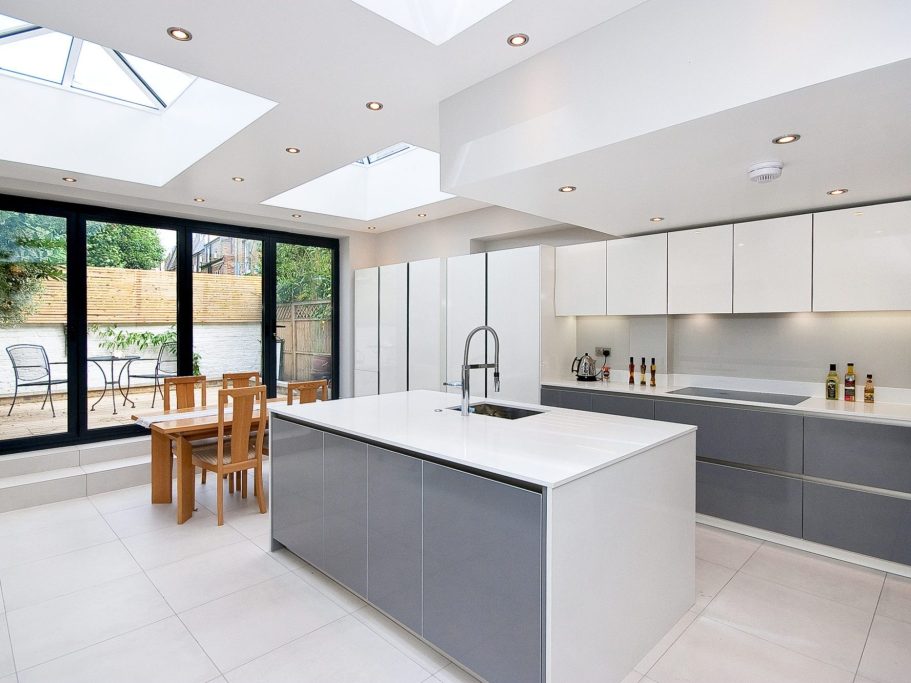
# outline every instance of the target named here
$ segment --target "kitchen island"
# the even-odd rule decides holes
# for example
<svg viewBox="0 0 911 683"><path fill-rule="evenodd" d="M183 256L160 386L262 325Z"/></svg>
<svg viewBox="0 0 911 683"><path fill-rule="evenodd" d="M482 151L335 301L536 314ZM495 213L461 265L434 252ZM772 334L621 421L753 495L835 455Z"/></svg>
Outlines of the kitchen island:
<svg viewBox="0 0 911 683"><path fill-rule="evenodd" d="M491 402L540 412L516 419L459 413L457 396L424 390L271 409L272 536L275 547L283 545L490 683L620 681L694 602L695 427L498 401Z"/></svg>

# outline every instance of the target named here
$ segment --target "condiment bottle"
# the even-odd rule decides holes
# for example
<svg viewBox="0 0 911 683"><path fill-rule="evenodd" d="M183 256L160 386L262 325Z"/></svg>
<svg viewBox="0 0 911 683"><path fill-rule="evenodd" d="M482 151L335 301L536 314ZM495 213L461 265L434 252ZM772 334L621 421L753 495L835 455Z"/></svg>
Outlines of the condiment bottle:
<svg viewBox="0 0 911 683"><path fill-rule="evenodd" d="M650 373L650 386L655 388L656 384L656 365L655 358L651 358Z"/></svg>
<svg viewBox="0 0 911 683"><path fill-rule="evenodd" d="M641 361L640 370L640 385L645 387L646 383L646 368L645 357L642 357Z"/></svg>
<svg viewBox="0 0 911 683"><path fill-rule="evenodd" d="M825 396L827 400L838 400L839 394L839 378L836 369L836 364L830 364L830 369L825 381Z"/></svg>
<svg viewBox="0 0 911 683"><path fill-rule="evenodd" d="M856 394L856 376L853 363L849 363L848 362L844 380L844 400L847 402L854 402Z"/></svg>
<svg viewBox="0 0 911 683"><path fill-rule="evenodd" d="M867 377L864 388L864 403L874 403L874 386L872 376L872 374L867 374Z"/></svg>
<svg viewBox="0 0 911 683"><path fill-rule="evenodd" d="M634 386L635 382L635 369L634 358L630 356L630 360L628 368L629 372L629 384Z"/></svg>

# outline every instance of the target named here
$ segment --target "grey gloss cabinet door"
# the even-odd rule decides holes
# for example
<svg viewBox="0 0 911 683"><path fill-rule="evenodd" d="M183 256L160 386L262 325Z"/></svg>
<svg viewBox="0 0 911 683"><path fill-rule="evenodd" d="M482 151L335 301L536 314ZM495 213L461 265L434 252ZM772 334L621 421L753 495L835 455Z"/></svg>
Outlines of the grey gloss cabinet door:
<svg viewBox="0 0 911 683"><path fill-rule="evenodd" d="M543 495L424 461L424 595L423 636L485 679L502 683L530 683L542 680L543 602Z"/></svg>
<svg viewBox="0 0 911 683"><path fill-rule="evenodd" d="M422 460L373 446L369 446L368 455L368 553L369 579L367 596L369 601L417 633L422 632Z"/></svg>
<svg viewBox="0 0 911 683"><path fill-rule="evenodd" d="M363 597L367 595L368 549L367 530L368 520L367 493L368 475L367 444L343 437L327 433L324 436L324 558L322 568L335 579Z"/></svg>
<svg viewBox="0 0 911 683"><path fill-rule="evenodd" d="M802 534L803 494L801 480L697 461L696 466L696 510L700 513L769 530L799 538Z"/></svg>
<svg viewBox="0 0 911 683"><path fill-rule="evenodd" d="M271 451L272 521L273 537L303 559L318 567L323 567L323 432L277 418L271 420Z"/></svg>
<svg viewBox="0 0 911 683"><path fill-rule="evenodd" d="M647 419L655 419L655 401L650 399L610 395L595 394L592 398L592 410L601 413Z"/></svg>
<svg viewBox="0 0 911 683"><path fill-rule="evenodd" d="M803 473L803 416L776 412L715 406L674 401L656 400L654 419L697 426L697 456L778 470L798 474Z"/></svg>
<svg viewBox="0 0 911 683"><path fill-rule="evenodd" d="M804 424L805 474L828 479L911 493L911 428L907 427L865 423L847 420L807 417Z"/></svg>

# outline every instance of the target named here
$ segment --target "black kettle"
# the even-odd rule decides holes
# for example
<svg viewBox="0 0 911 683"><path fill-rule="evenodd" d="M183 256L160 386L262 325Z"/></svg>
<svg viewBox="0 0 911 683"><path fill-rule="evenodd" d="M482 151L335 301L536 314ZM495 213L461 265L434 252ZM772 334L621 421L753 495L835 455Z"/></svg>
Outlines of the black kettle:
<svg viewBox="0 0 911 683"><path fill-rule="evenodd" d="M600 372L594 359L585 352L582 357L575 358L571 367L571 372L575 373L578 381L597 381Z"/></svg>

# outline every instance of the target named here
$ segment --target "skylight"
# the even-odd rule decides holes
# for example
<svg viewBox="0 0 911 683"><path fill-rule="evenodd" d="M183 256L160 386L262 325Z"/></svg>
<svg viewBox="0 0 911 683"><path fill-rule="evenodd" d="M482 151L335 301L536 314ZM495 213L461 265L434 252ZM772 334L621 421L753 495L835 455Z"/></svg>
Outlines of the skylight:
<svg viewBox="0 0 911 683"><path fill-rule="evenodd" d="M365 166L375 164L394 155L402 153L414 148L413 145L406 143L399 143L362 158L353 163Z"/></svg>
<svg viewBox="0 0 911 683"><path fill-rule="evenodd" d="M436 45L440 45L508 4L512 0L451 0L447 2L422 0L352 0L363 7Z"/></svg>
<svg viewBox="0 0 911 683"><path fill-rule="evenodd" d="M0 15L0 73L37 80L47 84L153 110L164 110L180 96L194 80L193 76L171 68L7 16Z"/></svg>

